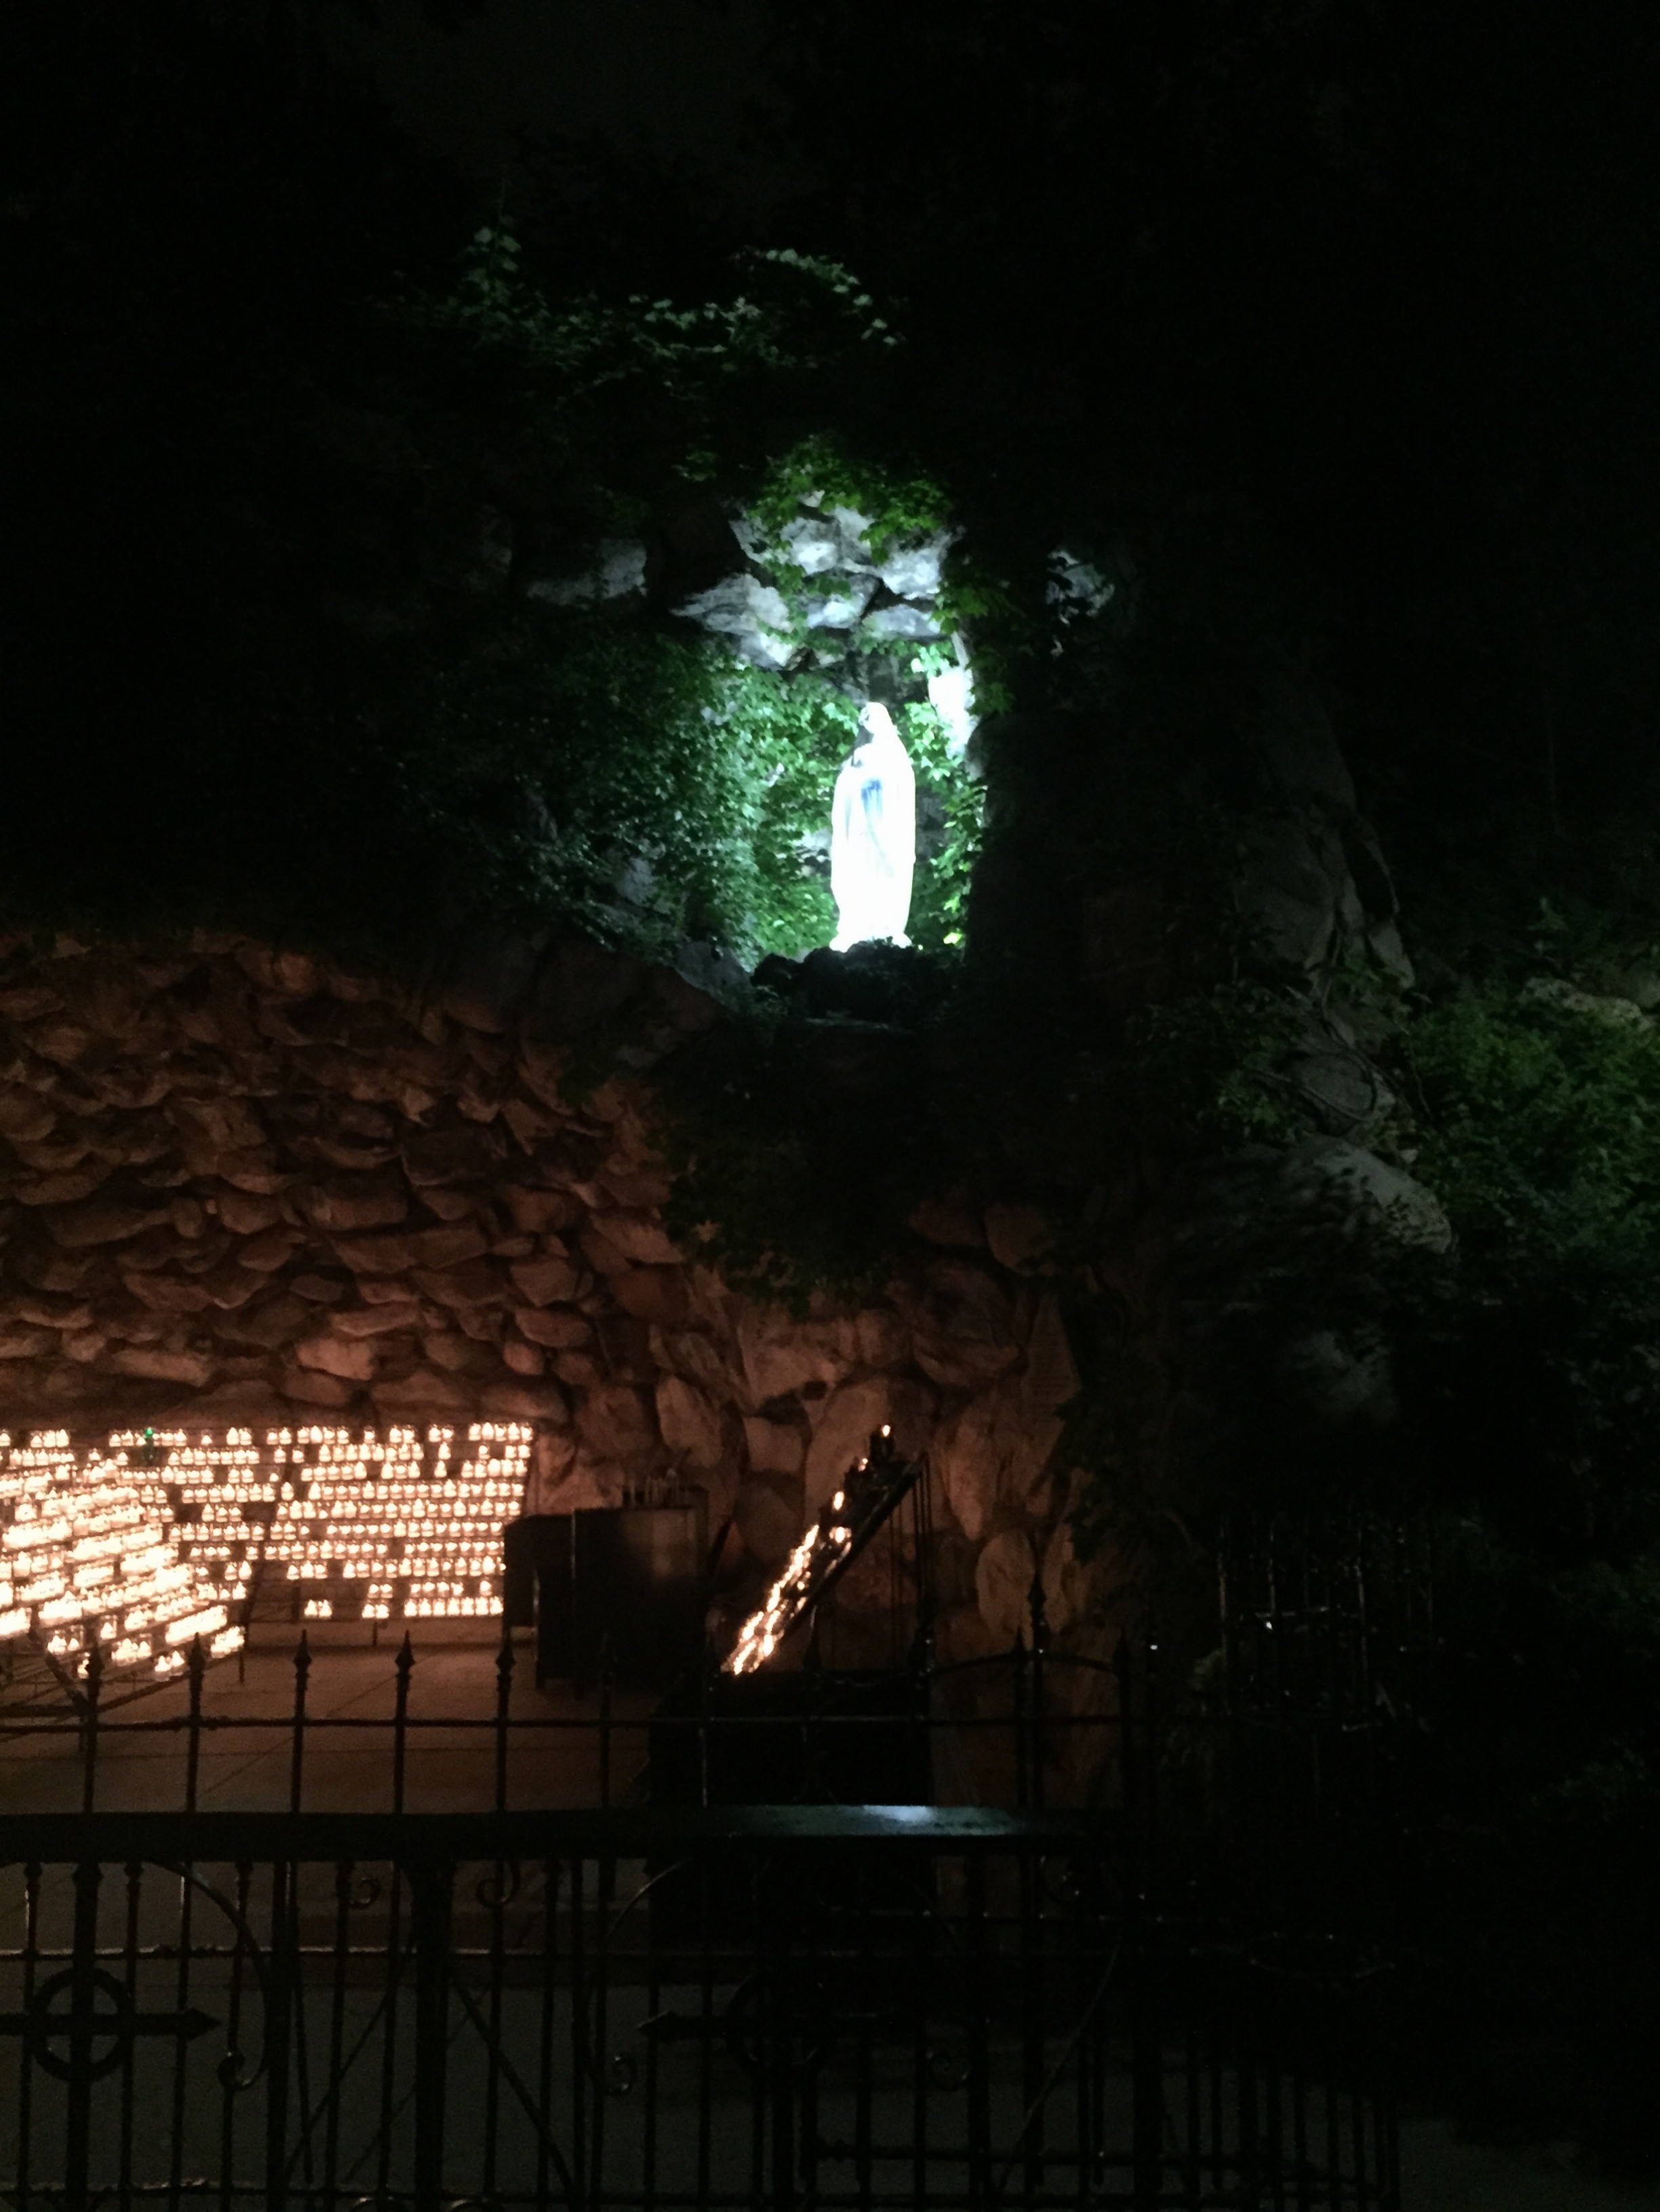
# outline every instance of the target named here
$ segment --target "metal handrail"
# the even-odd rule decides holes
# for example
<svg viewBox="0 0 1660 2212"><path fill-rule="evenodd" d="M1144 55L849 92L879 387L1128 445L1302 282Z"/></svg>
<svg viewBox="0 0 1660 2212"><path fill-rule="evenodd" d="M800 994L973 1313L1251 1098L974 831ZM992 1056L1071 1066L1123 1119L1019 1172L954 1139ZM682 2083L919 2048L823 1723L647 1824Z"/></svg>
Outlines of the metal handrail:
<svg viewBox="0 0 1660 2212"><path fill-rule="evenodd" d="M922 1851L994 1852L1015 1849L1061 1851L1104 1847L1117 1840L1121 1825L1113 1814L932 1806L793 1805L581 1808L531 1812L413 1814L240 1812L33 1813L0 1814L0 1863L120 1862L232 1863L243 1860L328 1863L368 1860L433 1863L562 1857L633 1859L721 1844L781 1846L877 1843Z"/></svg>

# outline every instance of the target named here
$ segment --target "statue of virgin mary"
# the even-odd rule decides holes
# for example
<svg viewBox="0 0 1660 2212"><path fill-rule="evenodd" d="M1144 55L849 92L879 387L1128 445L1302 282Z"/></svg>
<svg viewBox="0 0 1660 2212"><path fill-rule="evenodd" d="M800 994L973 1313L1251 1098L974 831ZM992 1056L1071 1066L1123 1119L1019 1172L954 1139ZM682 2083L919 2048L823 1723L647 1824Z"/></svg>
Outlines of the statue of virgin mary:
<svg viewBox="0 0 1660 2212"><path fill-rule="evenodd" d="M860 711L861 738L838 775L832 805L831 883L839 922L832 949L843 951L857 943L882 939L904 945L914 873L915 836L915 784L913 766L887 708L872 702Z"/></svg>

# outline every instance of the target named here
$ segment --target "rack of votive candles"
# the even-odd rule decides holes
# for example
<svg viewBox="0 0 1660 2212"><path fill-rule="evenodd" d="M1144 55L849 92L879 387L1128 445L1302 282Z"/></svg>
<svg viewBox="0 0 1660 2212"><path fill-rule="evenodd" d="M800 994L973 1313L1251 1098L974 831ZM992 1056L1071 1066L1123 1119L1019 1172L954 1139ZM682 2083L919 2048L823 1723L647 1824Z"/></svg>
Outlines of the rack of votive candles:
<svg viewBox="0 0 1660 2212"><path fill-rule="evenodd" d="M299 1586L301 1620L417 1620L476 1619L500 1614L503 1525L520 1511L534 1431L524 1422L482 1422L459 1431L453 1424L389 1428L385 1436L315 1424L271 1433L269 1440L280 1491L265 1549L266 1570Z"/></svg>
<svg viewBox="0 0 1660 2212"><path fill-rule="evenodd" d="M83 1674L96 1645L108 1671L163 1676L184 1668L187 1647L199 1635L210 1658L239 1648L243 1632L230 1601L204 1564L191 1559L154 1467L166 1449L113 1437L108 1447L76 1451L64 1431L34 1431L22 1444L0 1431L0 1644L30 1638L61 1665Z"/></svg>
<svg viewBox="0 0 1660 2212"><path fill-rule="evenodd" d="M520 1510L534 1433L524 1422L483 1423L361 1430L313 1423L264 1431L140 1428L112 1434L106 1445L77 1449L64 1430L35 1430L23 1442L0 1430L0 1649L32 1640L59 1663L83 1674L95 1644L108 1670L162 1679L182 1669L198 1636L210 1659L241 1647L252 1595L263 1577L294 1585L294 1618L302 1620L457 1620L500 1615L503 1524Z"/></svg>

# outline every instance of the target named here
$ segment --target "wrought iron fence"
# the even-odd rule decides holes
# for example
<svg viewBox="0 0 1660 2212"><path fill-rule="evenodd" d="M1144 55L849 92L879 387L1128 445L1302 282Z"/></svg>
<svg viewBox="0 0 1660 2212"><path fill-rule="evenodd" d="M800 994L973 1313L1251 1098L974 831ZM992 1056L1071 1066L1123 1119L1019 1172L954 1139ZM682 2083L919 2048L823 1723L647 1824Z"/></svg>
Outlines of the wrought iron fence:
<svg viewBox="0 0 1660 2212"><path fill-rule="evenodd" d="M1059 1813L766 1808L484 1816L26 1815L0 1828L0 2190L21 2212L212 2203L225 2208L642 2207L1275 2207L1393 2209L1397 2202L1392 2113L1375 2076L1371 1960L1286 1928L1250 1934L1162 1893L1124 1824Z"/></svg>
<svg viewBox="0 0 1660 2212"><path fill-rule="evenodd" d="M1344 1821L1386 1829L1402 1765L1426 1732L1433 1637L1430 1565L1422 1533L1392 1522L1352 1521L1335 1529L1273 1525L1231 1534L1219 1554L1219 1639L1208 1662L1175 1666L1155 1632L1122 1639L1112 1659L1055 1647L1036 1582L1025 1629L1006 1653L939 1665L922 1622L906 1667L866 1674L815 1668L731 1679L708 1662L666 1698L616 1684L604 1669L588 1692L538 1693L531 1654L506 1631L496 1652L475 1646L465 1680L404 1639L398 1650L314 1650L302 1632L293 1647L210 1663L198 1640L179 1680L137 1691L103 1678L95 1649L80 1680L58 1668L26 1695L0 1681L0 1766L5 1800L19 1809L193 1808L460 1810L638 1802L960 1802L1036 1807L1122 1802L1127 1728L1142 1732L1146 1790L1171 1793L1164 1824L1177 1813L1239 1854L1249 1834L1277 1859L1287 1834Z"/></svg>
<svg viewBox="0 0 1660 2212"><path fill-rule="evenodd" d="M474 1650L471 1679L459 1688L406 1638L394 1653L314 1651L302 1632L292 1652L255 1655L262 1695L246 1696L243 1659L210 1664L199 1638L177 1681L108 1694L95 1652L79 1680L60 1672L42 1695L7 1700L0 1689L0 1777L16 1809L501 1809L668 1799L672 1802L930 1802L936 1798L1039 1805L1099 1796L1118 1756L1118 1668L1097 1657L1051 1650L1038 1593L1030 1634L1006 1654L947 1666L934 1665L925 1642L908 1668L853 1674L820 1668L733 1679L709 1662L666 1698L617 1686L604 1674L590 1693L547 1698L526 1678L525 1656L506 1631L494 1656ZM437 1711L420 1677L440 1671Z"/></svg>
<svg viewBox="0 0 1660 2212"><path fill-rule="evenodd" d="M1420 1567L1365 1534L1325 1563L1286 1531L1224 1550L1222 1644L1196 1674L1146 1635L1104 1663L1051 1648L1041 1602L1012 1653L964 1668L915 1664L888 1677L804 1674L727 1685L710 1668L678 1698L629 1704L602 1681L587 1707L526 1712L511 1641L496 1655L482 1708L442 1715L421 1709L410 1647L392 1661L381 1710L323 1707L317 1656L302 1643L271 1711L216 1711L236 1679L194 1655L185 1681L144 1700L103 1704L95 1668L73 1707L22 1704L0 1723L0 2197L44 2212L209 2203L332 2212L483 2207L1070 2206L1396 2212L1395 2131L1387 2086L1389 1784L1415 1712ZM467 1811L425 1810L419 1764L439 1742L463 1742ZM538 1761L556 1744L583 1746L585 1810L535 1794ZM1002 1809L950 1805L946 1751L973 1741ZM173 1796L115 1810L123 1767L159 1745ZM206 1790L216 1746L264 1757L264 1796L234 1812L234 1762ZM350 1746L345 1809L322 1811L318 1772L326 1744ZM43 1753L59 1755L52 1807L26 1810Z"/></svg>

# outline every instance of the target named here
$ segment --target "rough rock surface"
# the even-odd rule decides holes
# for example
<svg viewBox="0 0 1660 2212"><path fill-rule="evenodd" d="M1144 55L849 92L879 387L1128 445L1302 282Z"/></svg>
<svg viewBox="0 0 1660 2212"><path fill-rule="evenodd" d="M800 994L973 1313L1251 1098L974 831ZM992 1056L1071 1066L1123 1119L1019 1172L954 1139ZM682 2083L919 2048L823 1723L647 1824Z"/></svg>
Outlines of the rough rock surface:
<svg viewBox="0 0 1660 2212"><path fill-rule="evenodd" d="M962 757L976 726L975 691L966 641L958 634L951 637L958 666L924 679L912 666L915 645L941 640L947 633L939 605L946 559L956 533L945 529L888 545L879 558L873 540L873 520L845 505L824 509L821 495L809 495L799 501L797 515L774 538L753 517L741 513L727 526L749 566L678 602L673 611L725 641L742 660L767 670L800 665L797 655L865 696L873 663L884 666L884 683L896 698L930 698L946 722L952 758ZM791 607L776 584L787 574L809 581L798 608L802 635L791 631Z"/></svg>
<svg viewBox="0 0 1660 2212"><path fill-rule="evenodd" d="M1364 950L1383 972L1408 985L1414 974L1399 933L1397 898L1376 834L1359 811L1354 785L1324 711L1314 694L1287 684L1262 723L1259 740L1274 801L1241 825L1243 857L1238 884L1241 910L1256 923L1274 954L1291 967L1314 975L1331 969L1356 950Z"/></svg>
<svg viewBox="0 0 1660 2212"><path fill-rule="evenodd" d="M879 1425L939 1461L943 1541L963 1551L958 1578L982 1639L1008 1640L1020 1576L1052 1546L1059 1486L1047 1470L1077 1378L1057 1305L1041 1279L1049 1224L1027 1208L958 1209L958 1249L926 1246L912 1273L863 1310L818 1303L804 1318L739 1297L663 1228L669 1179L653 1147L650 1066L721 1014L679 975L579 944L480 939L460 948L423 994L246 939L199 934L183 946L0 941L0 1419L95 1431L133 1420L397 1422L495 1415L533 1421L538 1436L532 1508L604 1505L667 1480L699 1486L756 1572L774 1568ZM566 1079L584 1036L602 1028L630 1072L594 1090ZM870 1578L872 1607L885 1601L885 1572Z"/></svg>

